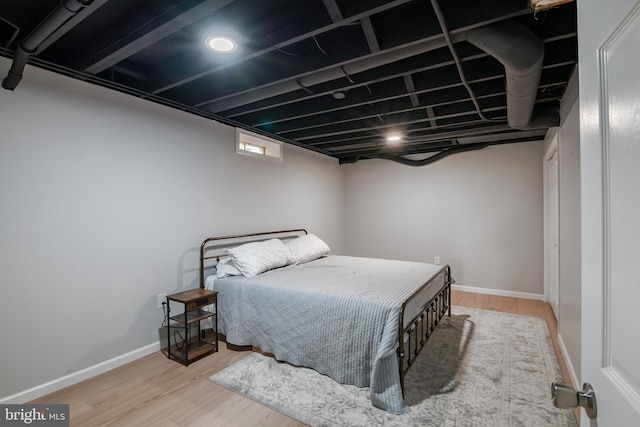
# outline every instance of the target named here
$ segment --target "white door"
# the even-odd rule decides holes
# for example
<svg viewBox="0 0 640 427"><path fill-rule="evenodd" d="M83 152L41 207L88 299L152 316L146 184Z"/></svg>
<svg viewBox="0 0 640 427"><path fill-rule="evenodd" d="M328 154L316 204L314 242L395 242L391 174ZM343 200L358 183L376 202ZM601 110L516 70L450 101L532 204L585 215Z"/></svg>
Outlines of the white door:
<svg viewBox="0 0 640 427"><path fill-rule="evenodd" d="M549 149L552 151L551 158L547 160L547 173L548 185L547 189L548 237L548 275L547 279L548 285L548 299L556 318L559 319L558 306L559 308L559 206L558 157L557 142Z"/></svg>
<svg viewBox="0 0 640 427"><path fill-rule="evenodd" d="M581 374L583 382L589 382L594 387L598 409L597 419L590 423L594 427L640 426L640 250L640 137L640 4L638 0L618 0L612 1L578 0L578 18L580 99L582 285L582 349ZM588 425L586 414L582 410L582 425Z"/></svg>

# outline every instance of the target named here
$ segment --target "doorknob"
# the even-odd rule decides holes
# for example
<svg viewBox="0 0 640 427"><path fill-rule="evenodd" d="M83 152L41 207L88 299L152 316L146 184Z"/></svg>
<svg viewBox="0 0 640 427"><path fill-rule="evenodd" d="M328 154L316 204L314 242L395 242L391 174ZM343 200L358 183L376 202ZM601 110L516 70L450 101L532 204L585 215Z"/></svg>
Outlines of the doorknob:
<svg viewBox="0 0 640 427"><path fill-rule="evenodd" d="M595 393L591 385L588 383L583 384L583 388L582 391L577 391L563 384L555 383L555 382L551 384L551 393L554 406L563 409L572 409L579 406L585 408L588 418L595 419L597 415L597 410Z"/></svg>

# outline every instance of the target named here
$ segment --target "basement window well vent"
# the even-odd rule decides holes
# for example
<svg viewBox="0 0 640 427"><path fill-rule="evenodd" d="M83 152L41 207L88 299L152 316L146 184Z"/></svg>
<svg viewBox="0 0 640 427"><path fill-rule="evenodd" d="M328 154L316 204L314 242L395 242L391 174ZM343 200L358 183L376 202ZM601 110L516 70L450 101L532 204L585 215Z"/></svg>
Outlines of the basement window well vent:
<svg viewBox="0 0 640 427"><path fill-rule="evenodd" d="M273 160L282 161L283 157L283 143L269 138L240 129L236 129L236 152L238 153L255 157L264 158Z"/></svg>

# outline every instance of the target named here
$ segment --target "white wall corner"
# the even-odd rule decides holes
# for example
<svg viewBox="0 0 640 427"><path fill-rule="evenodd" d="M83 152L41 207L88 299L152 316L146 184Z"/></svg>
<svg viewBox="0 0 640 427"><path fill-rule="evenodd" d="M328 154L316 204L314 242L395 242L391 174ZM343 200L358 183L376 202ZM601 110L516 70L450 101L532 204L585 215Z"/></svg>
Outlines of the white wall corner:
<svg viewBox="0 0 640 427"><path fill-rule="evenodd" d="M549 162L554 154L558 152L559 137L559 133L558 129L549 130L546 135L545 144L545 150L543 158L543 207L543 272L544 294L544 301L549 302L549 258L550 254L549 247L549 209L548 198L549 184L548 180Z"/></svg>
<svg viewBox="0 0 640 427"><path fill-rule="evenodd" d="M562 338L562 336L558 331L557 339L560 349L570 375L570 379L575 389L576 388L580 388L581 383L577 375L575 370L574 365L569 355L569 353Z"/></svg>

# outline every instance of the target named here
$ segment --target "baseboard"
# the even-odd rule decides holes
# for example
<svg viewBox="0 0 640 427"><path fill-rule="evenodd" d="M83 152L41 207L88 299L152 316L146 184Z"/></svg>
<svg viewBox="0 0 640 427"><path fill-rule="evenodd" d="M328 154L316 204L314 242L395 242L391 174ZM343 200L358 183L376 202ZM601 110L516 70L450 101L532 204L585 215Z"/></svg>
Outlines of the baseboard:
<svg viewBox="0 0 640 427"><path fill-rule="evenodd" d="M46 395L62 389L98 375L153 353L160 350L160 343L159 341L105 361L73 373L37 386L27 390L0 399L0 404L23 404Z"/></svg>
<svg viewBox="0 0 640 427"><path fill-rule="evenodd" d="M545 301L545 296L541 294L536 294L519 292L482 288L459 285L452 285L451 288L456 291L486 294L509 297L519 298Z"/></svg>
<svg viewBox="0 0 640 427"><path fill-rule="evenodd" d="M581 385L580 381L577 376L575 369L562 338L561 334L559 332L557 338L558 344L571 378L570 379L575 389L580 389Z"/></svg>

